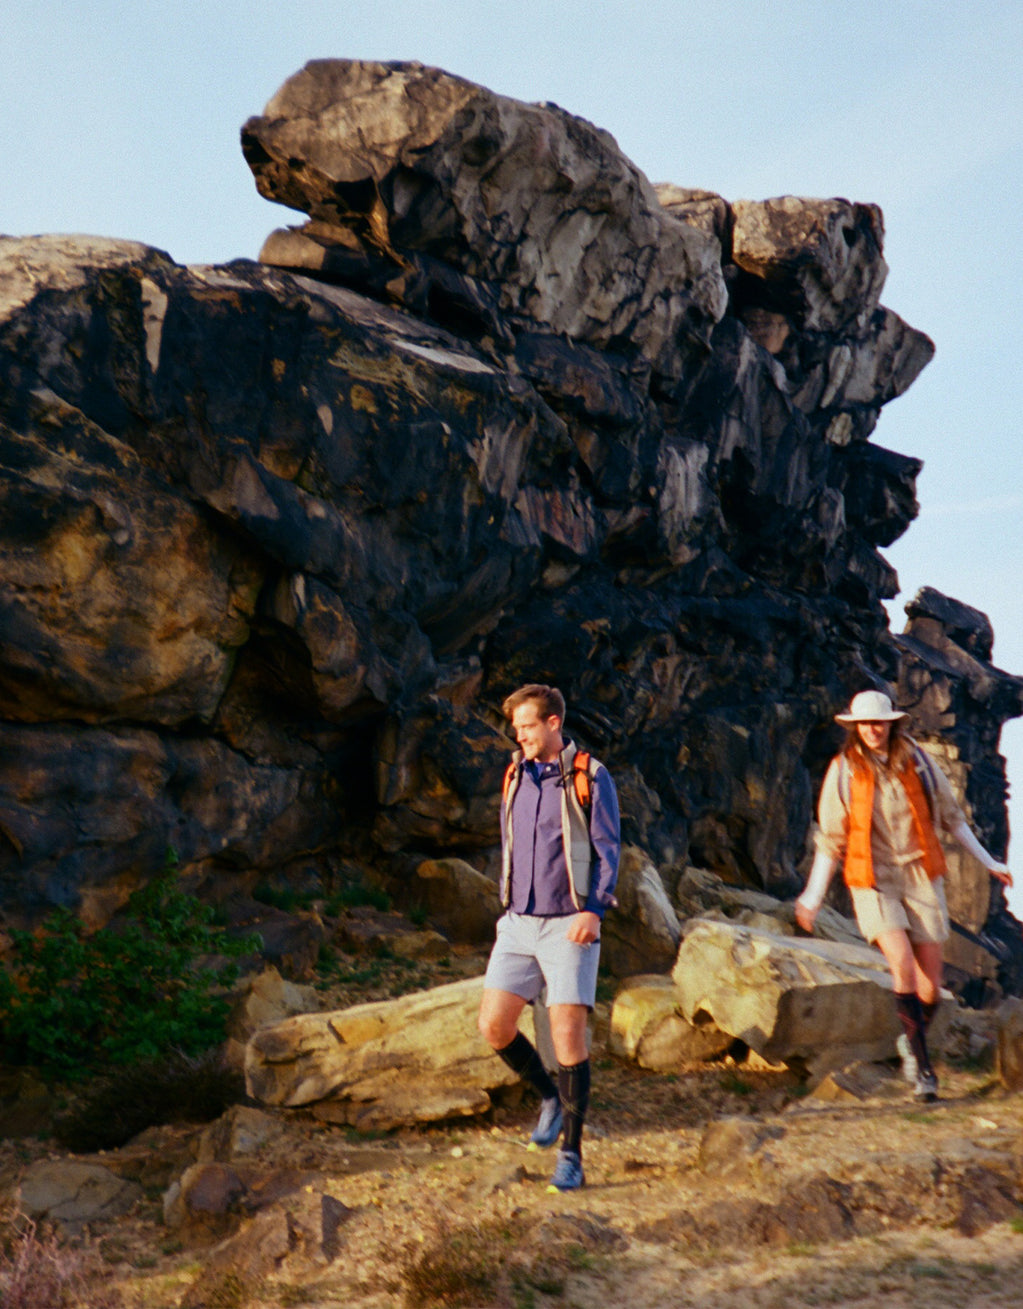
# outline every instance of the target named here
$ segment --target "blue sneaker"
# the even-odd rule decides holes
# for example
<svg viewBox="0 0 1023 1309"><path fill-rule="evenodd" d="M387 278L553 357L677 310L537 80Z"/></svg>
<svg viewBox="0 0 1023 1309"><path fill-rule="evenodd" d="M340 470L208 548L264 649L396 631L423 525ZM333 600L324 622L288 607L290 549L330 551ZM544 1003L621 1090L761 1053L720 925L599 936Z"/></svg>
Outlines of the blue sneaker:
<svg viewBox="0 0 1023 1309"><path fill-rule="evenodd" d="M573 1191L586 1185L580 1154L572 1151L560 1150L558 1156L555 1171L547 1190L550 1193Z"/></svg>
<svg viewBox="0 0 1023 1309"><path fill-rule="evenodd" d="M556 1142L562 1130L562 1109L559 1097L543 1098L537 1124L531 1136L527 1150L533 1151L548 1148Z"/></svg>

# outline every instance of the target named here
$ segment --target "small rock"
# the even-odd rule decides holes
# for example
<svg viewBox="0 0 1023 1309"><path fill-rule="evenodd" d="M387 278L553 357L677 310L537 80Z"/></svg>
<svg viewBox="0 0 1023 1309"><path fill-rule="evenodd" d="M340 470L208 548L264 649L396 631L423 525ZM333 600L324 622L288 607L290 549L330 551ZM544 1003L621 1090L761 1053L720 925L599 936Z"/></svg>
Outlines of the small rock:
<svg viewBox="0 0 1023 1309"><path fill-rule="evenodd" d="M284 1124L275 1115L251 1106L236 1105L204 1130L198 1145L197 1160L201 1163L216 1161L227 1162L238 1157L252 1154L268 1143L280 1138L285 1130Z"/></svg>
<svg viewBox="0 0 1023 1309"><path fill-rule="evenodd" d="M812 1091L813 1098L827 1102L860 1102L879 1095L891 1096L899 1093L905 1089L904 1084L893 1078L889 1071L876 1064L866 1063L856 1063L828 1073Z"/></svg>
<svg viewBox="0 0 1023 1309"><path fill-rule="evenodd" d="M44 1160L29 1166L21 1182L20 1205L30 1218L44 1218L71 1232L78 1232L88 1223L113 1219L128 1212L145 1195L140 1185L120 1177L101 1165L63 1160Z"/></svg>
<svg viewBox="0 0 1023 1309"><path fill-rule="evenodd" d="M997 1012L997 1070L1002 1086L1011 1091L1023 1090L1023 999L1013 998L1002 1003Z"/></svg>
<svg viewBox="0 0 1023 1309"><path fill-rule="evenodd" d="M747 1172L753 1157L765 1141L783 1134L777 1129L771 1131L748 1119L729 1117L710 1123L704 1132L699 1148L698 1165L704 1174L720 1176Z"/></svg>

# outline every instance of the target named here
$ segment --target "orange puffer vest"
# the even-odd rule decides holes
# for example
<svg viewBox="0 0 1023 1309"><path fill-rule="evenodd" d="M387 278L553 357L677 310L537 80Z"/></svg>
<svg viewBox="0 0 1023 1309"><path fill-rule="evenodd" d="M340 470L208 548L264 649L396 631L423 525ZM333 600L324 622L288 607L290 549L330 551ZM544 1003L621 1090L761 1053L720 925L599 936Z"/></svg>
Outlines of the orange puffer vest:
<svg viewBox="0 0 1023 1309"><path fill-rule="evenodd" d="M871 829L875 781L873 769L853 751L843 756L850 766L851 778L848 810L849 818L847 846L843 873L846 884L851 887L867 888L875 886L871 849ZM913 824L923 855L923 861L929 877L934 880L947 872L944 855L936 834L924 788L911 752L907 752L896 774L905 790L911 811Z"/></svg>

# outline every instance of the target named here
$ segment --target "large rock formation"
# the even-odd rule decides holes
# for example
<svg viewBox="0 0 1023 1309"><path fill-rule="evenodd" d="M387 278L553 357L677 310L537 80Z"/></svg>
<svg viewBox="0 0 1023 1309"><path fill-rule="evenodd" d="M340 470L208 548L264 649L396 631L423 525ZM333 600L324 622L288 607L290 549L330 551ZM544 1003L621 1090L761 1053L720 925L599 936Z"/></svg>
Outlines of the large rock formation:
<svg viewBox="0 0 1023 1309"><path fill-rule="evenodd" d="M908 624L896 641L900 652L898 702L911 715L916 733L949 777L971 823L988 849L1004 851L1009 843L1006 802L1008 793L1004 762L998 751L998 735L1002 722L1023 713L1023 679L1006 675L992 667L993 631L985 614L924 587L906 607ZM947 843L945 853L950 872L947 881L949 907L956 929L945 953L948 964L968 988L971 980L978 1000L984 996L984 978L995 976L1014 993L1023 990L1023 963L1018 922L1005 911L1005 891L979 863L954 843Z"/></svg>
<svg viewBox="0 0 1023 1309"><path fill-rule="evenodd" d="M869 441L882 406L912 383L933 345L878 302L886 273L880 211L840 199L743 202L648 183L605 133L553 106L523 106L433 69L337 61L309 64L242 131L243 148L262 194L307 213L307 224L272 234L259 261L182 269L161 252L123 241L60 237L0 239L0 906L8 921L34 921L53 904L70 904L100 922L175 848L187 872L224 890L268 870L331 872L340 853L396 869L450 854L492 871L499 786L508 744L497 706L521 680L554 680L569 697L569 731L610 764L620 785L626 834L673 882L688 860L739 882L789 895L798 887L816 783L836 739L830 715L864 683L895 682L927 739L956 746L965 795L981 794L972 778L999 774L998 728L1023 708L1023 682L991 668L987 650L957 624L914 621L901 643L890 635L882 603L898 586L881 553L913 520L918 462ZM987 940L1004 905L970 901L970 930ZM1004 805L975 813L996 850L1005 846ZM968 672L941 644L968 641ZM957 692L937 714L952 663Z"/></svg>

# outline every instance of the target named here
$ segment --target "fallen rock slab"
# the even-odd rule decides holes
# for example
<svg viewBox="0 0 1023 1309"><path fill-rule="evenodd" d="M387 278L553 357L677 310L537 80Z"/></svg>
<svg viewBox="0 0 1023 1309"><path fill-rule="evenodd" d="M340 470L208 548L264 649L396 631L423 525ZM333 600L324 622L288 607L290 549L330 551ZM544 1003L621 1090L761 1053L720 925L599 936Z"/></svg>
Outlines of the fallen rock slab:
<svg viewBox="0 0 1023 1309"><path fill-rule="evenodd" d="M296 1016L255 1033L246 1049L246 1087L249 1095L267 1105L292 1106L320 1103L318 1112L327 1119L380 1130L398 1126L482 1114L491 1107L490 1092L519 1081L478 1034L476 1025L484 978L474 977L393 1000L357 1005L345 1010ZM528 1006L521 1027L532 1040L536 1036Z"/></svg>
<svg viewBox="0 0 1023 1309"><path fill-rule="evenodd" d="M692 1024L710 1019L720 1028L745 1042L754 1052L774 1062L799 1062L816 1074L854 1061L894 1058L898 1025L891 996L890 974L881 954L867 947L780 936L761 929L699 918L690 922L672 973L681 1014Z"/></svg>
<svg viewBox="0 0 1023 1309"><path fill-rule="evenodd" d="M230 1038L243 1042L261 1027L278 1022L296 1013L315 1012L319 1007L319 995L313 986L297 984L283 978L277 968L270 966L257 975L245 980L233 1005L227 1028Z"/></svg>
<svg viewBox="0 0 1023 1309"><path fill-rule="evenodd" d="M423 860L419 863L411 880L411 896L422 901L428 920L452 939L490 946L494 939L494 926L502 911L497 884L463 860L456 858Z"/></svg>
<svg viewBox="0 0 1023 1309"><path fill-rule="evenodd" d="M182 1309L208 1309L212 1306L246 1303L251 1295L255 1299L269 1276L322 1270L337 1258L343 1246L344 1228L356 1212L321 1188L307 1186L241 1222L239 1228L206 1253L200 1271L181 1299Z"/></svg>
<svg viewBox="0 0 1023 1309"><path fill-rule="evenodd" d="M827 1103L859 1103L878 1096L893 1097L906 1092L906 1084L895 1077L891 1072L876 1064L854 1063L844 1068L831 1071L815 1087L812 1094L815 1099Z"/></svg>

